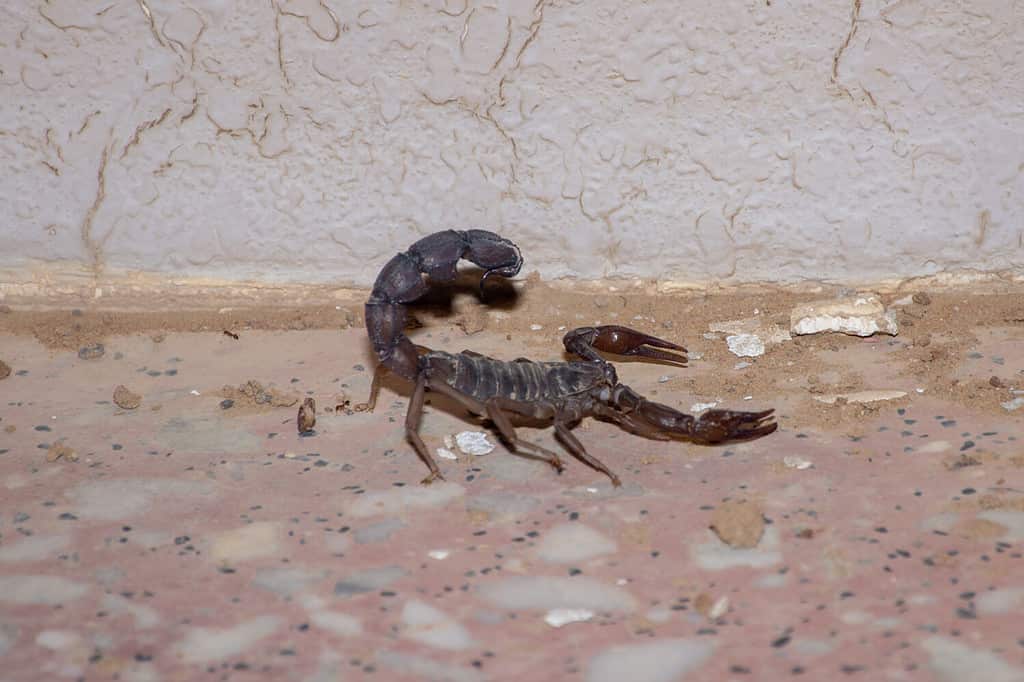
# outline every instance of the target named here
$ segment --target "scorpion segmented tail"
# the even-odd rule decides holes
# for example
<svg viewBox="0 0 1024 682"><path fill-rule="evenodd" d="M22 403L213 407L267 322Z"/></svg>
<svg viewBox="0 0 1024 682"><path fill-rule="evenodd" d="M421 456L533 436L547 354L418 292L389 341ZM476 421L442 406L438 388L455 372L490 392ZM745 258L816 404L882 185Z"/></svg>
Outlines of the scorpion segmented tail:
<svg viewBox="0 0 1024 682"><path fill-rule="evenodd" d="M366 326L371 343L382 364L390 370L411 381L417 380L420 364L416 348L404 332L406 321L406 306L429 292L429 284L447 284L456 280L458 260L465 259L485 270L480 284L482 294L484 282L492 275L511 277L518 273L522 265L522 257L515 244L489 231L479 230L456 231L448 230L427 236L414 243L408 250L393 257L380 271L365 307Z"/></svg>

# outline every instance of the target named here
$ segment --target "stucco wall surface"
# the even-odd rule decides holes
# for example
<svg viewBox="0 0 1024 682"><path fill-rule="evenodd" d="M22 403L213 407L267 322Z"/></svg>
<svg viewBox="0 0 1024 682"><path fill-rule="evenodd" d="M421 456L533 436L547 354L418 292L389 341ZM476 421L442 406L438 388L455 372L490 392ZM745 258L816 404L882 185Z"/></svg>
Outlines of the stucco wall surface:
<svg viewBox="0 0 1024 682"><path fill-rule="evenodd" d="M228 279L369 284L383 261L421 235L446 227L480 227L505 232L523 246L528 265L546 278L619 276L698 281L851 280L929 274L961 268L992 270L1024 267L1024 2L1008 0L763 0L755 1L489 0L367 1L311 0L9 0L0 7L0 267L26 271L46 263L100 273L126 269Z"/></svg>

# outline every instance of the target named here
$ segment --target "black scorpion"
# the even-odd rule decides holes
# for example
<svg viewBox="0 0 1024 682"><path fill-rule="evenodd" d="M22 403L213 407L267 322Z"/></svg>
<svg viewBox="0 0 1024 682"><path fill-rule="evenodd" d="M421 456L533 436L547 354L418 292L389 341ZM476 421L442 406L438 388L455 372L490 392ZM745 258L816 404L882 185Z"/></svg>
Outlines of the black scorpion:
<svg viewBox="0 0 1024 682"><path fill-rule="evenodd" d="M660 440L679 438L706 444L761 437L776 431L771 409L758 412L711 409L696 417L650 401L618 381L615 369L598 352L649 358L685 367L686 348L629 328L613 325L573 329L562 338L566 350L583 361L559 362L536 362L521 357L509 363L466 350L456 355L415 345L405 334L406 306L426 294L431 285L453 283L457 277L457 263L462 258L483 269L480 294L490 276L511 277L519 273L523 259L515 243L485 230L445 231L427 236L390 260L379 273L364 310L368 335L380 361L374 376L367 408L373 411L382 371L387 369L415 384L405 421L407 437L431 472L424 483L444 478L418 432L427 390L449 397L477 416L489 419L508 446L547 462L559 472L565 467L557 453L517 437L511 417L554 424L556 437L572 455L609 477L614 486L622 485L618 477L584 448L571 429L587 416L608 420L637 435Z"/></svg>

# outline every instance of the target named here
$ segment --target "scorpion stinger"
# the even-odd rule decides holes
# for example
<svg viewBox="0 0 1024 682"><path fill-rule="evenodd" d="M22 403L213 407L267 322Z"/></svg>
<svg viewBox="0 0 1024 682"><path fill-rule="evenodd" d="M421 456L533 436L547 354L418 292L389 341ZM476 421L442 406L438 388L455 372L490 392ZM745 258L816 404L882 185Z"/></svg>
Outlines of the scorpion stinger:
<svg viewBox="0 0 1024 682"><path fill-rule="evenodd" d="M586 416L603 418L642 436L662 440L677 438L708 444L761 437L776 430L772 409L758 412L712 410L695 417L644 398L618 380L614 368L600 353L634 356L685 366L686 358L684 347L630 328L612 325L574 329L563 340L566 350L584 360L569 362L536 362L522 358L509 363L468 351L452 354L414 345L404 332L407 305L427 293L430 284L448 284L456 279L458 260L466 259L484 269L480 287L491 276L512 277L520 271L523 257L514 243L484 230L446 231L425 237L387 263L379 274L365 309L368 334L381 363L374 375L368 409L373 409L381 370L388 369L415 384L406 419L406 435L431 472L424 484L444 477L418 432L427 390L444 394L478 416L488 419L511 450L543 460L560 472L565 468L558 454L518 437L512 424L512 416L553 423L557 438L573 456L608 476L617 487L620 478L589 453L570 430Z"/></svg>

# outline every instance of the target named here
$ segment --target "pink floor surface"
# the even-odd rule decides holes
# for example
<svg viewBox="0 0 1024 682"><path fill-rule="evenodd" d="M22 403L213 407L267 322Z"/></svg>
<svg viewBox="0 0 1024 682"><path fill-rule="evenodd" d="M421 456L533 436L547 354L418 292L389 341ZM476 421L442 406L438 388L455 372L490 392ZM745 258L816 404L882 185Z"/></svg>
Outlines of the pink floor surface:
<svg viewBox="0 0 1024 682"><path fill-rule="evenodd" d="M981 414L927 396L893 379L910 397L882 407L853 440L841 430L791 428L786 417L806 395L784 389L724 407L779 410L780 431L757 442L711 447L646 440L594 421L576 431L591 452L622 476L622 489L573 459L563 474L504 451L440 461L447 483L420 486L425 469L403 437L407 393L386 389L375 413L324 412L342 390L356 403L364 399L370 376L364 332L340 332L243 332L239 341L220 334L172 334L159 344L146 337L108 339L99 359L49 352L28 338L1 337L2 357L15 371L0 388L0 680L589 680L1024 680L1024 424L1019 413ZM252 379L315 397L321 410L314 435L299 437L293 407L258 409L222 404L221 387ZM726 546L709 528L715 508L737 497L757 503L767 524L756 548ZM694 365L685 370L633 363L620 365L621 380L683 410L700 398L660 387L658 377L673 372L741 370ZM485 427L429 406L421 431L431 448L442 447L444 435ZM452 342L510 359L527 352L501 336L484 333ZM141 407L126 412L110 402L118 383L144 395ZM79 461L47 461L48 448L57 441L75 450ZM525 436L555 448L549 431L524 430Z"/></svg>

